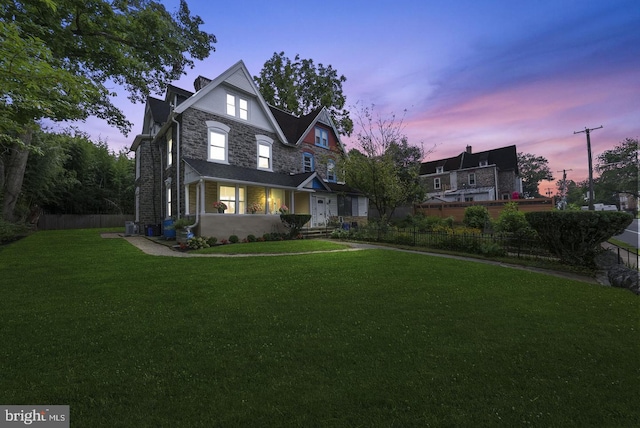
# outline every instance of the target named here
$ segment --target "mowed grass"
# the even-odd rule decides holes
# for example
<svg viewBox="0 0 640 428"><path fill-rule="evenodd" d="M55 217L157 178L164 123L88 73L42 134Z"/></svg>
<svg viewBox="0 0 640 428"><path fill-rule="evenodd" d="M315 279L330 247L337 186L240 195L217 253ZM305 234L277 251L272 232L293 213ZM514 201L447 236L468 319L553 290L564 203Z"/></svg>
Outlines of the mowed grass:
<svg viewBox="0 0 640 428"><path fill-rule="evenodd" d="M640 386L638 325L640 301L632 292L495 266L384 250L375 250L272 257L219 258L149 257L122 239L101 239L97 230L40 232L0 250L0 404L69 404L72 427L218 427L485 426L638 426L640 418L637 396Z"/></svg>

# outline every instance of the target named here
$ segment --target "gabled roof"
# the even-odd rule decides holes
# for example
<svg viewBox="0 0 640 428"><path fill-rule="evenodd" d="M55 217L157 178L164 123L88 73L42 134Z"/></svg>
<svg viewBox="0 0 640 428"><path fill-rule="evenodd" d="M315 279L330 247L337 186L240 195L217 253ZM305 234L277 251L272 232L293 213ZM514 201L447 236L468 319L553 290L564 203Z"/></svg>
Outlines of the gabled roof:
<svg viewBox="0 0 640 428"><path fill-rule="evenodd" d="M295 116L276 107L269 105L269 108L280 127L291 144L297 144L306 135L306 131L315 120L322 108L320 108L313 112L299 117Z"/></svg>
<svg viewBox="0 0 640 428"><path fill-rule="evenodd" d="M241 80L243 86L242 90L246 90L256 97L264 112L272 123L275 130L284 144L294 144L288 140L280 128L271 111L261 94L251 76L243 61L240 60L201 89L175 108L174 112L178 114L182 113L203 98L221 84L225 83L233 85L232 80L237 82L238 75L242 76Z"/></svg>
<svg viewBox="0 0 640 428"><path fill-rule="evenodd" d="M170 113L170 104L166 101L151 97L147 97L147 103L151 113L152 120L157 123L164 124L167 120Z"/></svg>
<svg viewBox="0 0 640 428"><path fill-rule="evenodd" d="M189 165L199 175L203 177L222 180L237 183L268 185L272 187L295 189L301 189L317 177L316 172L311 172L296 174L282 174L241 167L231 165L215 163L197 159L185 158L185 163Z"/></svg>
<svg viewBox="0 0 640 428"><path fill-rule="evenodd" d="M339 147L344 151L344 146L340 140L340 136L328 110L326 107L319 107L307 114L298 117L276 107L269 105L271 112L291 144L298 145L304 138L315 126L319 122L331 127L334 132Z"/></svg>
<svg viewBox="0 0 640 428"><path fill-rule="evenodd" d="M455 157L441 159L422 163L420 170L420 175L432 174L436 173L436 167L444 166L444 172L479 167L481 161L487 161L488 165L496 165L500 171L505 171L514 170L518 176L517 154L515 145L494 149L476 153L463 152Z"/></svg>

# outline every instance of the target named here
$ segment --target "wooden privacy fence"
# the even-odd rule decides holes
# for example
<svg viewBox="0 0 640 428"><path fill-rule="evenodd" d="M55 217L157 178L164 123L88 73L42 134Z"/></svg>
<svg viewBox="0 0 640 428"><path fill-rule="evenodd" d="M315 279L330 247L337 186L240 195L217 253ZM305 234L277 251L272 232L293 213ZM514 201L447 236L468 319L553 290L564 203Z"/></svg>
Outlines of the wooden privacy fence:
<svg viewBox="0 0 640 428"><path fill-rule="evenodd" d="M551 211L554 207L552 199L546 198L536 198L534 199L500 200L486 201L460 202L426 202L415 205L415 211L424 213L427 216L434 216L442 218L453 217L455 222L461 222L464 218L464 212L467 207L480 205L487 208L491 217L497 220L505 204L509 202L516 202L519 210L523 212L536 211Z"/></svg>
<svg viewBox="0 0 640 428"><path fill-rule="evenodd" d="M134 220L134 215L72 215L68 214L60 215L47 214L47 215L40 215L37 225L38 230L78 229L93 228L122 227L124 231L125 222Z"/></svg>

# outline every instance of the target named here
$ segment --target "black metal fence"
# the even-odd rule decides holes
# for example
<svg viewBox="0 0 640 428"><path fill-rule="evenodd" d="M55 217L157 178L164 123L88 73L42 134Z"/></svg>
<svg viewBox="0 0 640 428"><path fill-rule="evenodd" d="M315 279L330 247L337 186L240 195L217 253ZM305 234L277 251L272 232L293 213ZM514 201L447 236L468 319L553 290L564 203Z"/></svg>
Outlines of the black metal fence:
<svg viewBox="0 0 640 428"><path fill-rule="evenodd" d="M382 242L403 245L479 254L490 256L507 256L532 259L557 260L545 247L540 240L529 237L505 234L488 234L464 232L449 230L433 231L429 232L416 229L407 229L368 227L355 229L334 231L333 237L374 242Z"/></svg>
<svg viewBox="0 0 640 428"><path fill-rule="evenodd" d="M617 259L619 264L623 264L632 269L640 270L639 268L640 264L640 256L637 251L634 252L619 246L612 243L607 243L606 247L610 251L617 255Z"/></svg>

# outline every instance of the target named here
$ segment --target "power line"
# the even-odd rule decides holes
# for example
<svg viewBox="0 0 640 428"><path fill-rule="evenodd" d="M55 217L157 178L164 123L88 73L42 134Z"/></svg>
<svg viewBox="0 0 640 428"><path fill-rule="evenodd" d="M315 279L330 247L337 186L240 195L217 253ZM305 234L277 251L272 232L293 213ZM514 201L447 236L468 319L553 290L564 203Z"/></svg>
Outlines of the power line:
<svg viewBox="0 0 640 428"><path fill-rule="evenodd" d="M593 177L592 158L590 136L591 131L603 128L602 124L600 127L594 128L589 128L585 127L584 131L575 131L574 134L582 133L586 133L588 154L589 178L589 210L592 211L594 210L594 200Z"/></svg>

